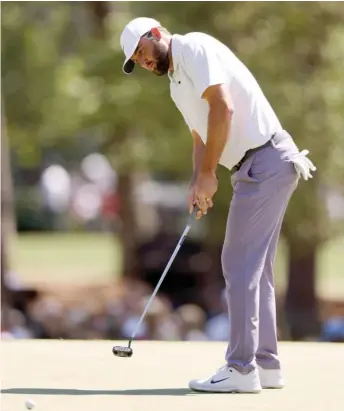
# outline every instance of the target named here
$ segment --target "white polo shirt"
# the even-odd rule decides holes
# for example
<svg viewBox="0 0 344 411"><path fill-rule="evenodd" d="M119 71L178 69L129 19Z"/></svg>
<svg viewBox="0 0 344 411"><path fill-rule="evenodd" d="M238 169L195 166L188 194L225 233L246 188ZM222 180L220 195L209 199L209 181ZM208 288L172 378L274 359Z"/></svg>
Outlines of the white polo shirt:
<svg viewBox="0 0 344 411"><path fill-rule="evenodd" d="M189 128L196 130L206 144L209 105L207 101L201 98L202 94L209 86L219 84L227 84L232 101L234 114L232 118L230 134L219 163L231 170L242 158L247 150L263 145L271 138L272 134L282 129L281 124L254 77L246 67L234 54L229 48L215 38L203 33L191 33L184 35L172 35L172 53L174 69L173 74L169 74L171 96Z"/></svg>

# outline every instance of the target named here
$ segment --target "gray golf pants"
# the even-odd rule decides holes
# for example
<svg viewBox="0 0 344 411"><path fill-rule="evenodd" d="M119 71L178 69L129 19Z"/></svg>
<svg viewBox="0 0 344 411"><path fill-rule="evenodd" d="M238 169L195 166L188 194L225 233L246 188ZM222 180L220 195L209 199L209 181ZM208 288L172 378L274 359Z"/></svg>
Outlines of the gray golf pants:
<svg viewBox="0 0 344 411"><path fill-rule="evenodd" d="M244 373L249 372L258 364L265 369L280 369L277 347L276 312L273 272L274 259L283 218L290 198L297 185L299 177L289 157L299 151L290 135L286 131L278 132L271 144L249 155L239 170L232 174L233 195L230 206L222 255L222 265L226 286L226 292L230 321L230 337L226 357L227 363Z"/></svg>

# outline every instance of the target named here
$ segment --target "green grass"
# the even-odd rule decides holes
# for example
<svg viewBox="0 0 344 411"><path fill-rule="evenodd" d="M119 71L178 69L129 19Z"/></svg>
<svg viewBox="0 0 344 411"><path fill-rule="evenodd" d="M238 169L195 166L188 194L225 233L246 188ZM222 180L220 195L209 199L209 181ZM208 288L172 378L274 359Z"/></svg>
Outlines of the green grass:
<svg viewBox="0 0 344 411"><path fill-rule="evenodd" d="M279 343L279 350L286 387L282 390L264 390L259 394L205 394L193 392L188 389L188 383L191 379L209 377L224 361L225 343L136 341L133 343L134 354L132 358L126 359L114 357L111 351L113 345L124 345L125 341L95 341L17 340L3 342L1 347L3 355L2 365L3 375L1 383L1 403L3 411L19 411L25 409L25 400L30 399L36 402L36 411L92 411L96 410L107 411L174 411L178 410L185 411L231 410L240 411L342 411L344 402L342 373L344 365L343 344L311 343Z"/></svg>
<svg viewBox="0 0 344 411"><path fill-rule="evenodd" d="M86 234L26 234L18 236L13 242L12 255L12 267L26 284L45 283L101 284L113 280L114 276L120 275L121 265L121 251L118 239L110 234L100 234L96 233Z"/></svg>
<svg viewBox="0 0 344 411"><path fill-rule="evenodd" d="M119 240L110 234L86 233L79 234L27 234L19 235L12 246L12 267L26 284L63 284L67 283L80 284L102 284L112 281L114 277L120 275L122 262L121 255L121 246ZM344 277L343 273L344 261L344 236L326 244L324 248L318 254L318 292L320 296L344 299ZM281 239L278 250L275 264L276 282L277 291L284 291L286 283L286 250L285 243Z"/></svg>

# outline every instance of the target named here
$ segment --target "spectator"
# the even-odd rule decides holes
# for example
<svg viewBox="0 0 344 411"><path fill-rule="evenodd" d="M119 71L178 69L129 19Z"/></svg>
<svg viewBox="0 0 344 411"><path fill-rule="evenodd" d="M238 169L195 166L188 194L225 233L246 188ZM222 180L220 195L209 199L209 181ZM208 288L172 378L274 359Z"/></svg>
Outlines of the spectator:
<svg viewBox="0 0 344 411"><path fill-rule="evenodd" d="M206 316L205 312L198 306L191 304L185 304L177 309L176 313L179 318L179 322L181 330L182 339L187 341L196 340L203 341L208 339L204 331Z"/></svg>

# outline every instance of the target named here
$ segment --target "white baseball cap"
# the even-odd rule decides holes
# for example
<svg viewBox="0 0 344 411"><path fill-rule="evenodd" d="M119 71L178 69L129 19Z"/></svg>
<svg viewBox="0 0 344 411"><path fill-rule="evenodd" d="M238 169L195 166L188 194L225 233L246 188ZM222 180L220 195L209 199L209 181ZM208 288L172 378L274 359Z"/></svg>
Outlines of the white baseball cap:
<svg viewBox="0 0 344 411"><path fill-rule="evenodd" d="M156 20L151 18L140 17L135 19L134 19L127 24L121 34L120 41L121 47L125 55L125 60L123 66L123 70L125 74L129 74L134 70L135 64L131 59L131 57L134 53L136 49L141 37L152 29L156 27L161 27L161 23Z"/></svg>

